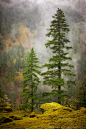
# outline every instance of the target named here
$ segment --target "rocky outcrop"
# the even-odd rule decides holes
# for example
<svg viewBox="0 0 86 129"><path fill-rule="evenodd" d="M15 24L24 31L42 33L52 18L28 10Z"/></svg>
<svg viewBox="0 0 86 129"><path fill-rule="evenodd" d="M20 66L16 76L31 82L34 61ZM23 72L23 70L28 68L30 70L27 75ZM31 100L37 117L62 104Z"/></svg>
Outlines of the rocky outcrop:
<svg viewBox="0 0 86 129"><path fill-rule="evenodd" d="M0 118L0 123L6 123L14 121L12 120L14 119L10 118L4 116Z"/></svg>
<svg viewBox="0 0 86 129"><path fill-rule="evenodd" d="M30 118L32 118L36 117L35 111L34 113L33 111L30 115Z"/></svg>
<svg viewBox="0 0 86 129"><path fill-rule="evenodd" d="M11 118L14 120L22 120L24 118L17 116L13 116L15 115L8 117Z"/></svg>
<svg viewBox="0 0 86 129"><path fill-rule="evenodd" d="M14 120L22 120L24 118L17 116L13 116L15 115L11 116L8 116L10 117L4 116L3 115L0 119L0 123L5 123L12 122Z"/></svg>
<svg viewBox="0 0 86 129"><path fill-rule="evenodd" d="M43 114L45 111L46 113L49 112L54 111L62 107L64 107L59 104L54 102L51 103L46 103L42 105L41 106L40 108Z"/></svg>
<svg viewBox="0 0 86 129"><path fill-rule="evenodd" d="M39 113L41 114L36 114L33 112L30 114L28 112L28 116L30 115L30 117L24 117L23 116L23 120L18 120L17 122L16 118L17 116L19 117L25 115L23 114L27 114L23 111L18 112L20 111L7 113L9 115L9 119L8 121L7 117L2 117L2 118L1 122L3 119L3 124L0 125L0 129L69 129L69 128L73 129L77 128L78 129L83 128L81 129L86 129L86 108L83 107L78 110L73 110L73 109L69 107L65 107L57 103L53 103L55 102L51 103L46 103L41 105L41 110L42 108L44 112L43 114ZM13 122L5 123L11 120L15 120ZM6 115L6 113L2 114L1 112L2 115ZM17 115L12 115L15 114Z"/></svg>
<svg viewBox="0 0 86 129"><path fill-rule="evenodd" d="M4 108L4 111L11 112L12 112L12 108L8 106Z"/></svg>

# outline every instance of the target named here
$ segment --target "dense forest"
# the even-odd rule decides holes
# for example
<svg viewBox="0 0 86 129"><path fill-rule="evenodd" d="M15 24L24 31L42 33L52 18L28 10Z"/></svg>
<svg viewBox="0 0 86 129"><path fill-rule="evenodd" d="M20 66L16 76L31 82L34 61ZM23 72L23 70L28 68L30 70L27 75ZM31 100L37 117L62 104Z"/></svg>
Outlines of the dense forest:
<svg viewBox="0 0 86 129"><path fill-rule="evenodd" d="M73 128L81 129L79 128L86 129L86 0L59 0L22 0L16 1L10 0L0 0L0 128L3 129L40 129L70 129L68 128L75 129Z"/></svg>
<svg viewBox="0 0 86 129"><path fill-rule="evenodd" d="M6 95L8 99L10 104L22 103L22 99L20 96L21 91L22 93L22 89L20 86L22 85L23 77L22 73L25 68L26 62L26 57L31 48L34 47L35 51L36 52L39 59L39 66L41 66L45 63L48 62L49 58L53 55L50 49L46 49L45 44L47 41L47 39L45 35L52 19L52 15L54 15L58 7L62 9L65 15L67 23L69 24L69 27L70 31L67 37L70 41L71 45L73 48L69 53L70 57L72 57L72 61L70 61L71 65L73 64L75 68L71 71L77 75L74 77L65 78L68 79L75 80L76 84L77 85L73 85L70 87L66 87L68 98L65 97L65 99L63 103L63 105L69 106L73 108L78 109L82 106L86 107L86 102L85 104L86 98L86 35L86 22L85 24L86 18L86 10L85 12L86 5L86 1L82 0L82 2L79 0L75 1L75 4L73 8L70 3L67 6L63 5L57 5L53 2L45 1L44 5L43 6L40 2L39 4L29 1L28 0L28 4L24 2L21 2L13 5L12 1L9 0L7 1L4 0L0 2L0 84L1 86L0 90L4 92L4 95ZM46 86L42 84L43 78L40 76L41 81L38 86L37 93L38 98L40 98L43 92L52 90L51 89L48 85ZM54 96L52 100L56 102L56 98ZM38 106L41 103L45 103L43 102L37 102ZM44 72L45 68L42 68L41 71Z"/></svg>

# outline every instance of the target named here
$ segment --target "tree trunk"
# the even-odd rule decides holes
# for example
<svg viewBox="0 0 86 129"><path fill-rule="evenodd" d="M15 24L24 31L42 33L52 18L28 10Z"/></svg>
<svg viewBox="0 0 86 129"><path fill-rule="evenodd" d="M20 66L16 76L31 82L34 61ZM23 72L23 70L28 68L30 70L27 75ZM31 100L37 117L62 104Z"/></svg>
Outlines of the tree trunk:
<svg viewBox="0 0 86 129"><path fill-rule="evenodd" d="M59 63L59 68L58 66L59 72L59 80L61 77L61 70L60 61ZM58 103L61 104L61 100L59 99L62 97L58 97ZM61 90L61 86L58 86L58 90ZM62 93L58 92L60 96L60 94Z"/></svg>
<svg viewBox="0 0 86 129"><path fill-rule="evenodd" d="M61 65L60 67L61 62L59 62L58 70L59 70L58 78L60 79L61 77ZM61 57L60 48L61 50L60 42L59 44L59 58ZM58 103L61 104L61 100L59 99L62 97L58 97ZM59 30L59 42L60 40L60 28ZM58 86L58 90L61 90L61 86ZM59 94L60 96L60 92L58 92ZM59 25L60 27L60 24Z"/></svg>
<svg viewBox="0 0 86 129"><path fill-rule="evenodd" d="M33 106L33 100L32 98L32 104L31 111L32 113L34 109ZM32 95L33 97L33 94Z"/></svg>

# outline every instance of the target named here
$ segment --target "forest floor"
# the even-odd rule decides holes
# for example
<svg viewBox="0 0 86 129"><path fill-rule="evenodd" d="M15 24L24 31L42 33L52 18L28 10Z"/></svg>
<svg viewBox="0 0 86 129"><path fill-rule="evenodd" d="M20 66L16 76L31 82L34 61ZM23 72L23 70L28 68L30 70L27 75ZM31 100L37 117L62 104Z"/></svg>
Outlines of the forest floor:
<svg viewBox="0 0 86 129"><path fill-rule="evenodd" d="M33 113L31 114L26 112L22 110L9 112L1 112L0 115L0 129L86 129L86 108L82 107L82 108L79 109L81 110L76 110L76 111L71 108L67 107L60 106L57 108L58 104L57 106L56 103L51 103L48 107L48 103L44 104L41 108L44 113L43 114L39 113Z"/></svg>

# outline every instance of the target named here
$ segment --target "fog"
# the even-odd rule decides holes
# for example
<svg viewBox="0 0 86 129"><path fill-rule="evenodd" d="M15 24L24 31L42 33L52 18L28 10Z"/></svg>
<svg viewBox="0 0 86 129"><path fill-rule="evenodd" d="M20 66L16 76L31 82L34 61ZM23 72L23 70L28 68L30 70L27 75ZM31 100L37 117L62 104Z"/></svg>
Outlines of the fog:
<svg viewBox="0 0 86 129"><path fill-rule="evenodd" d="M70 30L69 34L67 36L70 41L70 46L74 47L73 48L70 52L69 50L69 56L73 57L72 58L72 60L70 63L74 65L74 67L73 72L77 74L76 80L81 79L85 76L83 71L86 71L84 70L85 68L84 64L86 57L86 0L0 0L0 6L2 10L1 11L5 18L5 19L9 24L8 28L12 29L9 32L9 34L12 40L14 40L14 44L12 45L17 46L15 44L15 40L18 34L19 24L17 24L17 22L22 23L26 30L30 30L26 32L29 32L32 37L34 37L31 43L33 44L29 45L29 42L31 37L28 36L28 42L26 48L27 46L27 52L30 51L31 47L33 46L37 55L39 59L40 65L42 65L46 62L48 62L48 59L51 57L52 53L48 48L46 50L45 44L49 38L44 35L47 34L47 30L48 28L49 30L52 19L52 17L56 12L58 8L62 9L65 15L66 21L68 23ZM16 53L18 54L17 57L16 62L14 59L14 62L20 63L18 59L19 59L18 56L22 58L27 58L23 56L20 56L24 54L20 54L19 56L18 49L20 49L15 47L14 48L11 46L12 47L8 47L6 51L4 48L4 51L11 52L8 54L12 53L12 55L10 55L11 60L13 61L14 58L12 59L13 54ZM9 14L6 14L6 10L5 9L9 10L10 14L11 12L14 13L10 15L13 17L9 17ZM3 86L6 92L6 90L5 85L3 79ZM18 41L22 41L21 42L24 46L24 42L18 38ZM11 65L9 61L9 68L10 70ZM34 32L36 32L36 36L33 36L34 34ZM11 86L8 82L7 86L9 86L9 84L11 88ZM13 84L13 86L17 85L17 83L15 84ZM24 50L23 49L20 44L21 49ZM12 24L11 27L9 27L10 25L11 24ZM1 51L3 55L3 53L5 52ZM21 69L18 69L18 73L19 71ZM16 58L16 54L15 54L15 58ZM12 90L7 89L10 91ZM16 13L16 17L15 15Z"/></svg>
<svg viewBox="0 0 86 129"><path fill-rule="evenodd" d="M47 58L45 57L47 54L48 56L47 51L44 44L46 43L48 39L45 35L48 31L46 30L49 29L50 23L52 19L52 17L56 12L57 8L61 8L64 12L66 17L67 23L68 23L70 28L70 32L68 36L69 36L70 39L69 40L71 41L71 45L73 45L73 33L74 29L76 29L77 24L75 20L76 20L76 16L74 20L73 17L74 19L74 14L70 16L69 15L70 9L72 12L72 10L76 11L77 14L75 15L79 15L80 14L84 19L84 21L86 21L86 16L85 7L86 5L84 4L86 1L86 0L81 0L84 2L82 2L79 0L14 0L16 1L12 0L0 0L0 5L6 8L15 8L13 9L17 10L25 15L27 14L27 11L32 10L33 10L34 7L37 7L39 12L40 12L41 16L41 20L37 24L36 31L37 29L37 35L35 39L34 37L34 40L33 45L36 51L40 57L39 57L41 61L43 54L41 53L45 53L44 54L44 58ZM17 29L16 25L13 25L12 29L10 33L10 37L11 35L14 39L15 37L15 36L18 30ZM82 23L80 22L80 27L81 25L82 24L83 24L84 27L81 28L86 28L86 24L82 20ZM80 35L81 39L85 41L85 35L83 36L80 32ZM85 50L85 48L81 48L83 49L84 52ZM72 23L72 22L74 22L74 27ZM22 19L23 21L23 17L22 15ZM73 19L72 21L71 23L71 19ZM86 31L84 30L85 32L83 33L86 33Z"/></svg>
<svg viewBox="0 0 86 129"><path fill-rule="evenodd" d="M17 10L21 13L23 13L23 15L26 15L28 10L33 10L34 7L37 7L39 12L40 12L41 16L41 20L37 24L36 31L37 29L37 35L35 39L34 40L33 45L40 59L40 61L43 57L46 58L46 54L48 56L50 55L48 54L44 44L46 43L48 39L45 35L48 31L46 30L49 29L50 23L52 19L52 17L56 12L57 8L61 8L64 12L66 17L67 22L69 25L70 29L69 38L70 38L69 40L71 41L71 45L73 45L73 32L75 28L77 25L77 23L75 23L75 19L71 21L74 17L73 15L69 16L69 14L67 14L71 11L69 10L73 10L77 12L75 13L82 15L82 16L86 21L86 16L85 7L86 5L84 4L86 1L86 0L81 0L84 2L82 2L79 0L14 0L16 1L12 0L0 0L0 3L3 7L8 8L12 8L16 9L13 11ZM18 30L17 29L16 25L13 25L10 35L11 37L15 38L15 36ZM82 34L79 35L81 36L79 37L84 37L81 39L85 41L85 36L86 35L82 36ZM85 22L80 22L86 29L86 24L83 23ZM76 56L74 57L76 58L72 59L77 61ZM76 25L72 26L73 24L71 23L74 22L75 24ZM84 52L85 50L85 48L81 48L83 49ZM22 15L22 19L23 21L23 17ZM43 55L42 53L44 53L44 57ZM83 12L84 10L84 14Z"/></svg>

